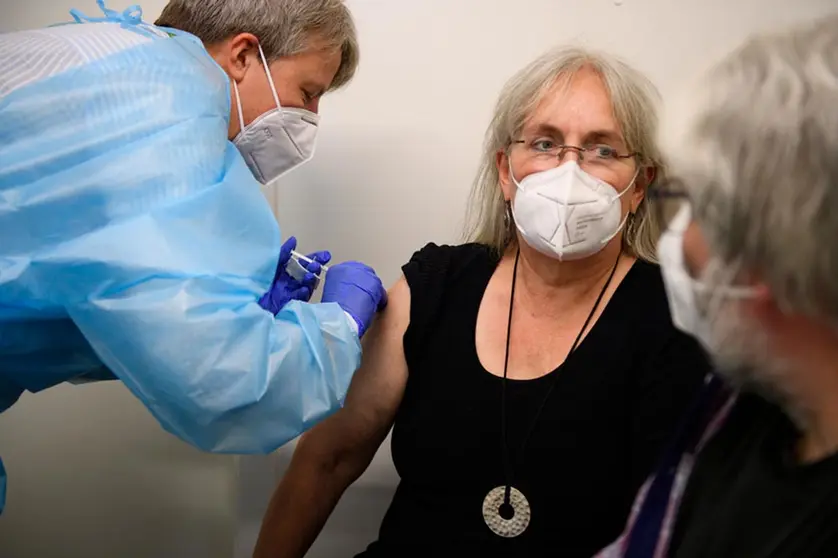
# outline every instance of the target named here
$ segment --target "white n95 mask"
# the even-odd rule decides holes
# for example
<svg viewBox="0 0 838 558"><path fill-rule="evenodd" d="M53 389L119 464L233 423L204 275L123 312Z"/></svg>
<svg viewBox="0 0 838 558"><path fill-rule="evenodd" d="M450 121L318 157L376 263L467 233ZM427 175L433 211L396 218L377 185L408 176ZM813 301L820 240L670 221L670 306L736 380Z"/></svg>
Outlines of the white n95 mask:
<svg viewBox="0 0 838 558"><path fill-rule="evenodd" d="M276 105L276 107L261 115L245 127L241 102L236 82L233 82L240 124L240 131L233 141L256 179L263 185L268 185L286 173L310 160L314 156L319 119L318 115L307 110L282 108L262 49L259 45L259 51Z"/></svg>
<svg viewBox="0 0 838 558"><path fill-rule="evenodd" d="M667 229L661 236L658 243L658 257L673 323L679 329L697 338L707 349L709 346L709 324L699 312L696 299L698 284L689 274L684 263L683 240L684 234L691 221L690 206L685 203L672 220Z"/></svg>
<svg viewBox="0 0 838 558"><path fill-rule="evenodd" d="M634 186L637 172L630 185L620 194L613 186L583 171L575 161L568 162L546 171L530 174L519 183L515 178L510 164L510 175L518 190L512 204L512 212L516 226L528 245L542 253L562 261L582 259L598 252L620 232L629 214L621 219L620 198Z"/></svg>
<svg viewBox="0 0 838 558"><path fill-rule="evenodd" d="M754 288L725 285L716 286L711 293L705 282L692 278L685 265L683 245L684 235L692 220L690 204L685 203L672 220L658 241L658 257L673 323L679 329L697 339L709 353L714 354L719 346L713 336L712 322L720 310L725 299L743 299L755 296ZM699 295L704 303L699 306Z"/></svg>

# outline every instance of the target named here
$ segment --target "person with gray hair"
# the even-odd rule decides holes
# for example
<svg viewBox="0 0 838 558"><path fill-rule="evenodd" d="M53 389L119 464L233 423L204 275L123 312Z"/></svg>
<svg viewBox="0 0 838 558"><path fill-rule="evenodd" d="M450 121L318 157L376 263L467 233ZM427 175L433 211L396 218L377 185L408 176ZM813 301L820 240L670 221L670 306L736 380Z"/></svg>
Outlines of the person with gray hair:
<svg viewBox="0 0 838 558"><path fill-rule="evenodd" d="M171 0L164 8L155 25L185 31L201 39L210 54L229 76L234 89L235 103L231 104L230 138L233 139L251 123L275 108L277 99L282 108L309 111L307 117L315 122L320 100L325 93L341 88L353 78L359 62L359 47L352 17L343 0ZM242 153L266 183L289 169L297 161L281 153L274 153L275 163ZM297 155L302 159L310 158L311 152ZM271 164L281 166L276 169L262 167ZM236 114L236 104L240 105L241 114ZM296 144L305 138L293 137Z"/></svg>
<svg viewBox="0 0 838 558"><path fill-rule="evenodd" d="M255 554L259 558L301 558L312 543L346 488L363 473L392 426L393 459L401 480L378 537L361 557L500 556L587 558L618 534L628 514L631 498L651 469L676 420L698 390L709 365L697 343L672 325L660 272L654 261L659 226L644 194L665 172L656 143L656 91L642 74L610 55L576 48L559 48L546 53L513 76L500 94L473 189L468 243L458 246L425 245L403 268L403 276L391 290L389 305L366 339L363 364L351 383L345 407L303 436L265 516Z"/></svg>
<svg viewBox="0 0 838 558"><path fill-rule="evenodd" d="M838 244L838 61L838 18L838 14L792 28L754 36L714 66L672 106L660 139L671 165L671 180L655 194L670 225L660 244L660 257L675 324L700 340L713 357L718 372L668 450L660 468L640 493L627 531L600 557L738 558L742 557L811 558L838 556Z"/></svg>
<svg viewBox="0 0 838 558"><path fill-rule="evenodd" d="M360 363L360 339L386 301L386 292L374 270L359 262L343 262L328 268L320 304L307 304L331 255L327 252L298 255L294 236L281 243L280 229L260 189L313 157L321 96L350 82L359 62L358 46L353 18L342 0L171 0L154 26L145 22L137 5L120 13L97 1L105 17L92 17L72 9L73 23L0 35L0 244L0 413L12 406L25 391L36 392L61 383L120 379L170 433L205 451L232 453L269 453L341 407L350 379ZM0 462L0 513L6 497L5 470Z"/></svg>

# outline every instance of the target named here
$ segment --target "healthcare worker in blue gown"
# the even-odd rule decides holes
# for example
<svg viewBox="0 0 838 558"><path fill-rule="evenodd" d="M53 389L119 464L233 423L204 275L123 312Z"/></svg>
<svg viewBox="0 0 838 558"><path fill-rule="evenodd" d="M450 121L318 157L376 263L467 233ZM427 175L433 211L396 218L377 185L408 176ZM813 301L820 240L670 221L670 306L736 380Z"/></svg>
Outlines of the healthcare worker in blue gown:
<svg viewBox="0 0 838 558"><path fill-rule="evenodd" d="M24 391L36 392L60 383L116 378L122 381L168 431L199 448L214 452L251 453L272 451L338 409L360 360L360 337L387 299L380 280L369 266L353 262L333 265L325 274L321 304L307 304L315 274L329 254L317 253L307 275L298 281L284 271L295 240L281 244L280 230L259 187L311 158L319 117L308 110L282 108L269 67L255 36L242 32L214 59L195 36L143 23L137 6L118 14L100 3L105 16L92 19L73 11L76 23L0 36L0 413L11 406ZM0 511L5 497L5 475L0 462Z"/></svg>

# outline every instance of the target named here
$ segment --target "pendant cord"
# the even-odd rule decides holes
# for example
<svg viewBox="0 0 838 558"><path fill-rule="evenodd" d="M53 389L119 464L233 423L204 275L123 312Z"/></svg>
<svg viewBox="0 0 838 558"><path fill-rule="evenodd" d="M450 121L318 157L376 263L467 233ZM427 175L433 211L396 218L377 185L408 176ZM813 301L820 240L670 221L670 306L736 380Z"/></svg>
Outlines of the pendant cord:
<svg viewBox="0 0 838 558"><path fill-rule="evenodd" d="M516 252L511 289L502 384L501 417L501 427L503 451L503 458L506 480L504 499L504 504L510 505L511 489L514 479L514 470L508 444L507 421L507 391L508 369L513 311L518 269L520 256L520 247ZM584 323L573 343L564 360L555 371L549 388L545 396L540 403L530 427L525 435L519 452L523 453L546 405L556 386L561 369L576 349L595 314L614 276L622 254L619 254L606 281Z"/></svg>
<svg viewBox="0 0 838 558"><path fill-rule="evenodd" d="M507 404L506 390L510 349L511 331L515 291L517 282L518 267L520 256L520 247L516 252L511 289L507 328L502 386L501 411L502 454L503 459L506 482L504 497L504 504L510 504L512 466L508 445L506 413L507 415Z"/></svg>

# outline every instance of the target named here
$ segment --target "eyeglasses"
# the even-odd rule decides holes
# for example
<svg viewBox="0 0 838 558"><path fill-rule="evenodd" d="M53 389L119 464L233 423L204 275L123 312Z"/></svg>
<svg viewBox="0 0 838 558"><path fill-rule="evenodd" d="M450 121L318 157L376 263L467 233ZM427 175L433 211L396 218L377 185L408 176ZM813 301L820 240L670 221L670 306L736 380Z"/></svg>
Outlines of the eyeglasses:
<svg viewBox="0 0 838 558"><path fill-rule="evenodd" d="M666 181L649 188L646 195L654 209L659 223L667 228L672 220L684 206L689 204L690 200L684 183L678 179L670 179Z"/></svg>
<svg viewBox="0 0 838 558"><path fill-rule="evenodd" d="M620 153L615 147L602 143L579 146L560 144L549 138L541 136L516 140L512 142L513 147L517 147L517 151L525 162L534 166L545 169L560 163L567 151L571 150L577 152L579 159L579 165L584 168L615 168L626 164L628 160L636 157L640 154L635 152L627 153Z"/></svg>

